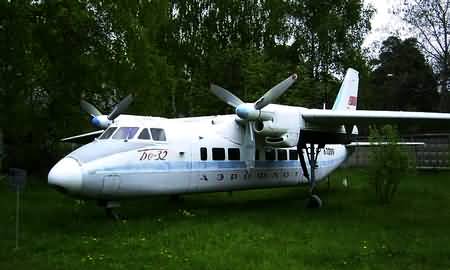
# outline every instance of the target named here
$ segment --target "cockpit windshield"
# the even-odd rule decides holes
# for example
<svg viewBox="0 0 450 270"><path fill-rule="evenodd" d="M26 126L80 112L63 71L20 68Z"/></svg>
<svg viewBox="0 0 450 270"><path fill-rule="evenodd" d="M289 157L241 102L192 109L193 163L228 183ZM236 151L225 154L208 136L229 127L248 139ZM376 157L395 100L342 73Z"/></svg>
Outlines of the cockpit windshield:
<svg viewBox="0 0 450 270"><path fill-rule="evenodd" d="M108 139L114 132L117 128L118 127L111 127L107 129L106 129L104 133L98 138L102 140L104 139Z"/></svg>
<svg viewBox="0 0 450 270"><path fill-rule="evenodd" d="M142 129L141 133L139 134L138 139L145 140L149 140L151 139L150 134L147 128L143 128L145 129Z"/></svg>
<svg viewBox="0 0 450 270"><path fill-rule="evenodd" d="M151 131L151 135L153 139L153 140L158 141L166 141L166 137L165 132L163 129L157 128L151 128L150 131Z"/></svg>
<svg viewBox="0 0 450 270"><path fill-rule="evenodd" d="M112 137L112 139L116 139L118 140L122 139L123 140L128 139L132 139L135 135L139 129L138 127L120 127L114 134Z"/></svg>
<svg viewBox="0 0 450 270"><path fill-rule="evenodd" d="M128 140L133 139L136 135L136 139L143 140L165 141L166 141L166 135L164 129L158 128L150 128L130 127L108 127L97 139L104 140L108 139L121 140ZM140 130L139 135L137 135L139 130Z"/></svg>

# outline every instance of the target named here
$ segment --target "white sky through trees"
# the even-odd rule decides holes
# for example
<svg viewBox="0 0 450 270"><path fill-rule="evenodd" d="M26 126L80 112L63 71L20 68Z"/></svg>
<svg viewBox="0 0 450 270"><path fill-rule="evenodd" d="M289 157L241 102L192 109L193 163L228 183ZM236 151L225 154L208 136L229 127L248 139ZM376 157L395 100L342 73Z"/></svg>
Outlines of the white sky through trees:
<svg viewBox="0 0 450 270"><path fill-rule="evenodd" d="M370 48L374 46L377 50L383 41L388 37L393 34L398 33L401 38L405 38L407 37L404 31L402 31L402 27L404 24L401 19L397 16L392 14L392 10L397 7L401 4L402 0L365 0L365 4L370 4L375 7L376 11L371 21L372 25L372 30L366 37L363 44L364 48Z"/></svg>

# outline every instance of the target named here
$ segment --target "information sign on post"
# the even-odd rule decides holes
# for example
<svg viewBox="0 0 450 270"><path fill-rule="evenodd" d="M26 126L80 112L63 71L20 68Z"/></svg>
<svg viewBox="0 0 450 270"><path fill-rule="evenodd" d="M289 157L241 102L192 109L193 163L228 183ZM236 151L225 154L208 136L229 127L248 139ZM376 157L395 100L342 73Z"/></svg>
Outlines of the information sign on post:
<svg viewBox="0 0 450 270"><path fill-rule="evenodd" d="M16 247L15 245L16 251L19 247L19 235L20 215L20 194L21 192L24 188L26 184L27 173L25 170L16 168L11 168L9 169L8 180L9 185L16 193Z"/></svg>
<svg viewBox="0 0 450 270"><path fill-rule="evenodd" d="M8 180L9 184L11 188L15 191L22 191L26 184L27 173L25 170L16 168L11 168L9 169Z"/></svg>

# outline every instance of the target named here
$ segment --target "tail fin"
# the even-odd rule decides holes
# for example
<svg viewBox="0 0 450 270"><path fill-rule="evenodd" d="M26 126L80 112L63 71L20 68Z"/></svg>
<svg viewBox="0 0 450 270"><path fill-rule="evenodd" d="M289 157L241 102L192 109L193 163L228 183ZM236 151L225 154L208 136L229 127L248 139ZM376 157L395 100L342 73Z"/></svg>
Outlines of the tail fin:
<svg viewBox="0 0 450 270"><path fill-rule="evenodd" d="M332 110L356 110L357 105L358 87L359 79L358 72L350 67L347 71L340 89L334 104Z"/></svg>

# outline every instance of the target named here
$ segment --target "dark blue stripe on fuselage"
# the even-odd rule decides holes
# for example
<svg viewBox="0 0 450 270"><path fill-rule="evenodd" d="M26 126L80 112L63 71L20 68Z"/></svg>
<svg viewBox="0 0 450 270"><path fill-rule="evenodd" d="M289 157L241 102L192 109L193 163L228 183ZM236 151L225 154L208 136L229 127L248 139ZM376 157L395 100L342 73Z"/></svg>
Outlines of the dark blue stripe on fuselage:
<svg viewBox="0 0 450 270"><path fill-rule="evenodd" d="M131 171L140 172L144 171L153 172L161 172L200 171L238 170L247 168L245 161L169 161L143 161L143 162L131 165L106 167L100 170L104 172L121 171ZM255 161L255 169L267 169L300 168L300 164L298 160L289 160L287 161ZM326 160L318 163L319 166L329 166L335 164L338 160Z"/></svg>

